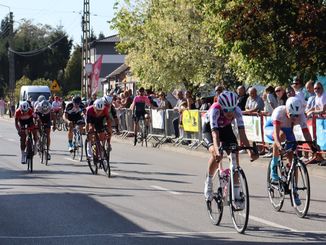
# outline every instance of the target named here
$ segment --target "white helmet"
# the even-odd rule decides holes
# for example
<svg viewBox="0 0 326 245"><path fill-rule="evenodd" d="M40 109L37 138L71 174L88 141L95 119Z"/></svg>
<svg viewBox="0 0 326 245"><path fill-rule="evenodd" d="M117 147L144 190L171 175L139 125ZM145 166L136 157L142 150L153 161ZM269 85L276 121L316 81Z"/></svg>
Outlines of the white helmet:
<svg viewBox="0 0 326 245"><path fill-rule="evenodd" d="M44 95L40 95L37 100L39 102L41 102L45 100L45 96Z"/></svg>
<svg viewBox="0 0 326 245"><path fill-rule="evenodd" d="M234 109L237 105L237 99L238 97L236 93L229 91L223 91L218 97L218 103L222 108L223 109Z"/></svg>
<svg viewBox="0 0 326 245"><path fill-rule="evenodd" d="M49 113L51 109L51 105L49 101L45 100L43 100L40 104L40 113L41 111L44 115L45 114Z"/></svg>
<svg viewBox="0 0 326 245"><path fill-rule="evenodd" d="M291 97L287 99L286 104L286 108L287 112L291 115L298 115L302 113L302 104L301 100L296 97Z"/></svg>
<svg viewBox="0 0 326 245"><path fill-rule="evenodd" d="M93 102L95 103L93 104L95 109L101 111L104 109L104 103L103 99L97 99Z"/></svg>
<svg viewBox="0 0 326 245"><path fill-rule="evenodd" d="M30 106L28 102L26 101L25 101L21 103L20 106L20 110L23 112L27 112L29 110Z"/></svg>
<svg viewBox="0 0 326 245"><path fill-rule="evenodd" d="M111 104L112 103L113 97L111 96L104 96L103 98L104 104Z"/></svg>

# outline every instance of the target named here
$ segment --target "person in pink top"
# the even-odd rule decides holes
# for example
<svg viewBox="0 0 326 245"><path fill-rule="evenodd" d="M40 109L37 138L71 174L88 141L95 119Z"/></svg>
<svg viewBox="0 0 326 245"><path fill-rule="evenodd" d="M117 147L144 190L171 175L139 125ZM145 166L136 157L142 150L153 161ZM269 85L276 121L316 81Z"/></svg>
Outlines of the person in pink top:
<svg viewBox="0 0 326 245"><path fill-rule="evenodd" d="M134 141L134 145L136 145L137 141L138 123L140 119L144 120L148 118L148 116L146 110L146 105L151 108L153 108L153 107L150 102L149 98L145 95L145 90L142 86L139 90L139 95L138 95L134 98L133 102L130 107L130 108L133 112L134 128L134 134L135 136ZM146 126L148 126L148 122L144 121L146 122Z"/></svg>

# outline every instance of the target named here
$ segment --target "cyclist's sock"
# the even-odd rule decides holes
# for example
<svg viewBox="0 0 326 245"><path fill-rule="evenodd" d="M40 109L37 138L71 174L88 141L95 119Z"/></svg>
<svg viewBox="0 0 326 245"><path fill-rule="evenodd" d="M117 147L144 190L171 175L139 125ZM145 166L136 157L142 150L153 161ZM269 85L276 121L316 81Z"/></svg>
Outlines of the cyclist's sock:
<svg viewBox="0 0 326 245"><path fill-rule="evenodd" d="M279 157L277 157L273 156L271 162L271 168L277 167L279 162Z"/></svg>
<svg viewBox="0 0 326 245"><path fill-rule="evenodd" d="M277 180L278 179L277 168L279 161L279 157L277 157L273 156L271 162L271 176L273 180Z"/></svg>

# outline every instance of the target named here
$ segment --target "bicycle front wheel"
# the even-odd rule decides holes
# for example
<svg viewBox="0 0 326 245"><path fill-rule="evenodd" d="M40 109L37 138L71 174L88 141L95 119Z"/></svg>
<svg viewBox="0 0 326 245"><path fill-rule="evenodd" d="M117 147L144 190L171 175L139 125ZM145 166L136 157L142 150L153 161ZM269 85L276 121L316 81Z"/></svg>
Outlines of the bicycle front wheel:
<svg viewBox="0 0 326 245"><path fill-rule="evenodd" d="M79 143L78 149L79 147L79 155L80 153L79 157L80 163L83 159L83 143L82 134L79 134L79 141L78 145Z"/></svg>
<svg viewBox="0 0 326 245"><path fill-rule="evenodd" d="M243 170L239 167L234 170L233 175L233 181L237 175L238 177L238 182L240 183L237 183L239 189L240 195L238 199L232 200L232 192L234 191L232 188L231 181L230 179L229 186L229 199L230 211L233 224L237 232L242 233L244 233L247 227L249 216L249 191L247 182L246 177Z"/></svg>
<svg viewBox="0 0 326 245"><path fill-rule="evenodd" d="M87 155L88 151L89 153L88 147L92 148L90 147L92 147L91 141L90 143L86 138L85 140L85 151L87 156L87 158L86 156L87 162L92 174L96 175L98 171L98 167L94 159L94 154L90 155L92 156Z"/></svg>
<svg viewBox="0 0 326 245"><path fill-rule="evenodd" d="M291 198L293 206L297 215L298 216L302 218L305 217L308 211L310 203L310 184L308 172L306 167L304 163L300 160L299 159L296 165L291 177ZM299 199L299 203L296 202L295 199Z"/></svg>
<svg viewBox="0 0 326 245"><path fill-rule="evenodd" d="M219 225L221 221L223 214L223 192L221 187L219 186L216 193L214 193L213 199L210 201L206 201L208 215L213 225Z"/></svg>
<svg viewBox="0 0 326 245"><path fill-rule="evenodd" d="M268 166L267 177L267 190L270 201L274 210L279 211L282 209L284 201L285 195L284 189L280 182L277 184L272 184L270 174L271 176L271 161ZM277 169L279 176L281 176L280 169L280 165L279 163Z"/></svg>
<svg viewBox="0 0 326 245"><path fill-rule="evenodd" d="M26 148L27 157L26 158L27 167L27 171L32 172L33 172L33 157L34 153L33 144L32 136L28 136L28 138Z"/></svg>

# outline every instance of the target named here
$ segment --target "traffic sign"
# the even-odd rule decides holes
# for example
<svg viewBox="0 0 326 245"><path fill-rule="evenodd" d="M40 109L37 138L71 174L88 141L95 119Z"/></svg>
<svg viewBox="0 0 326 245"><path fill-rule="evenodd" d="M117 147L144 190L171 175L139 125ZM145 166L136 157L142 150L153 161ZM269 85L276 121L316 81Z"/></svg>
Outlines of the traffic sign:
<svg viewBox="0 0 326 245"><path fill-rule="evenodd" d="M60 91L60 87L57 81L55 80L53 80L52 84L51 82L50 90L53 92L59 92Z"/></svg>

